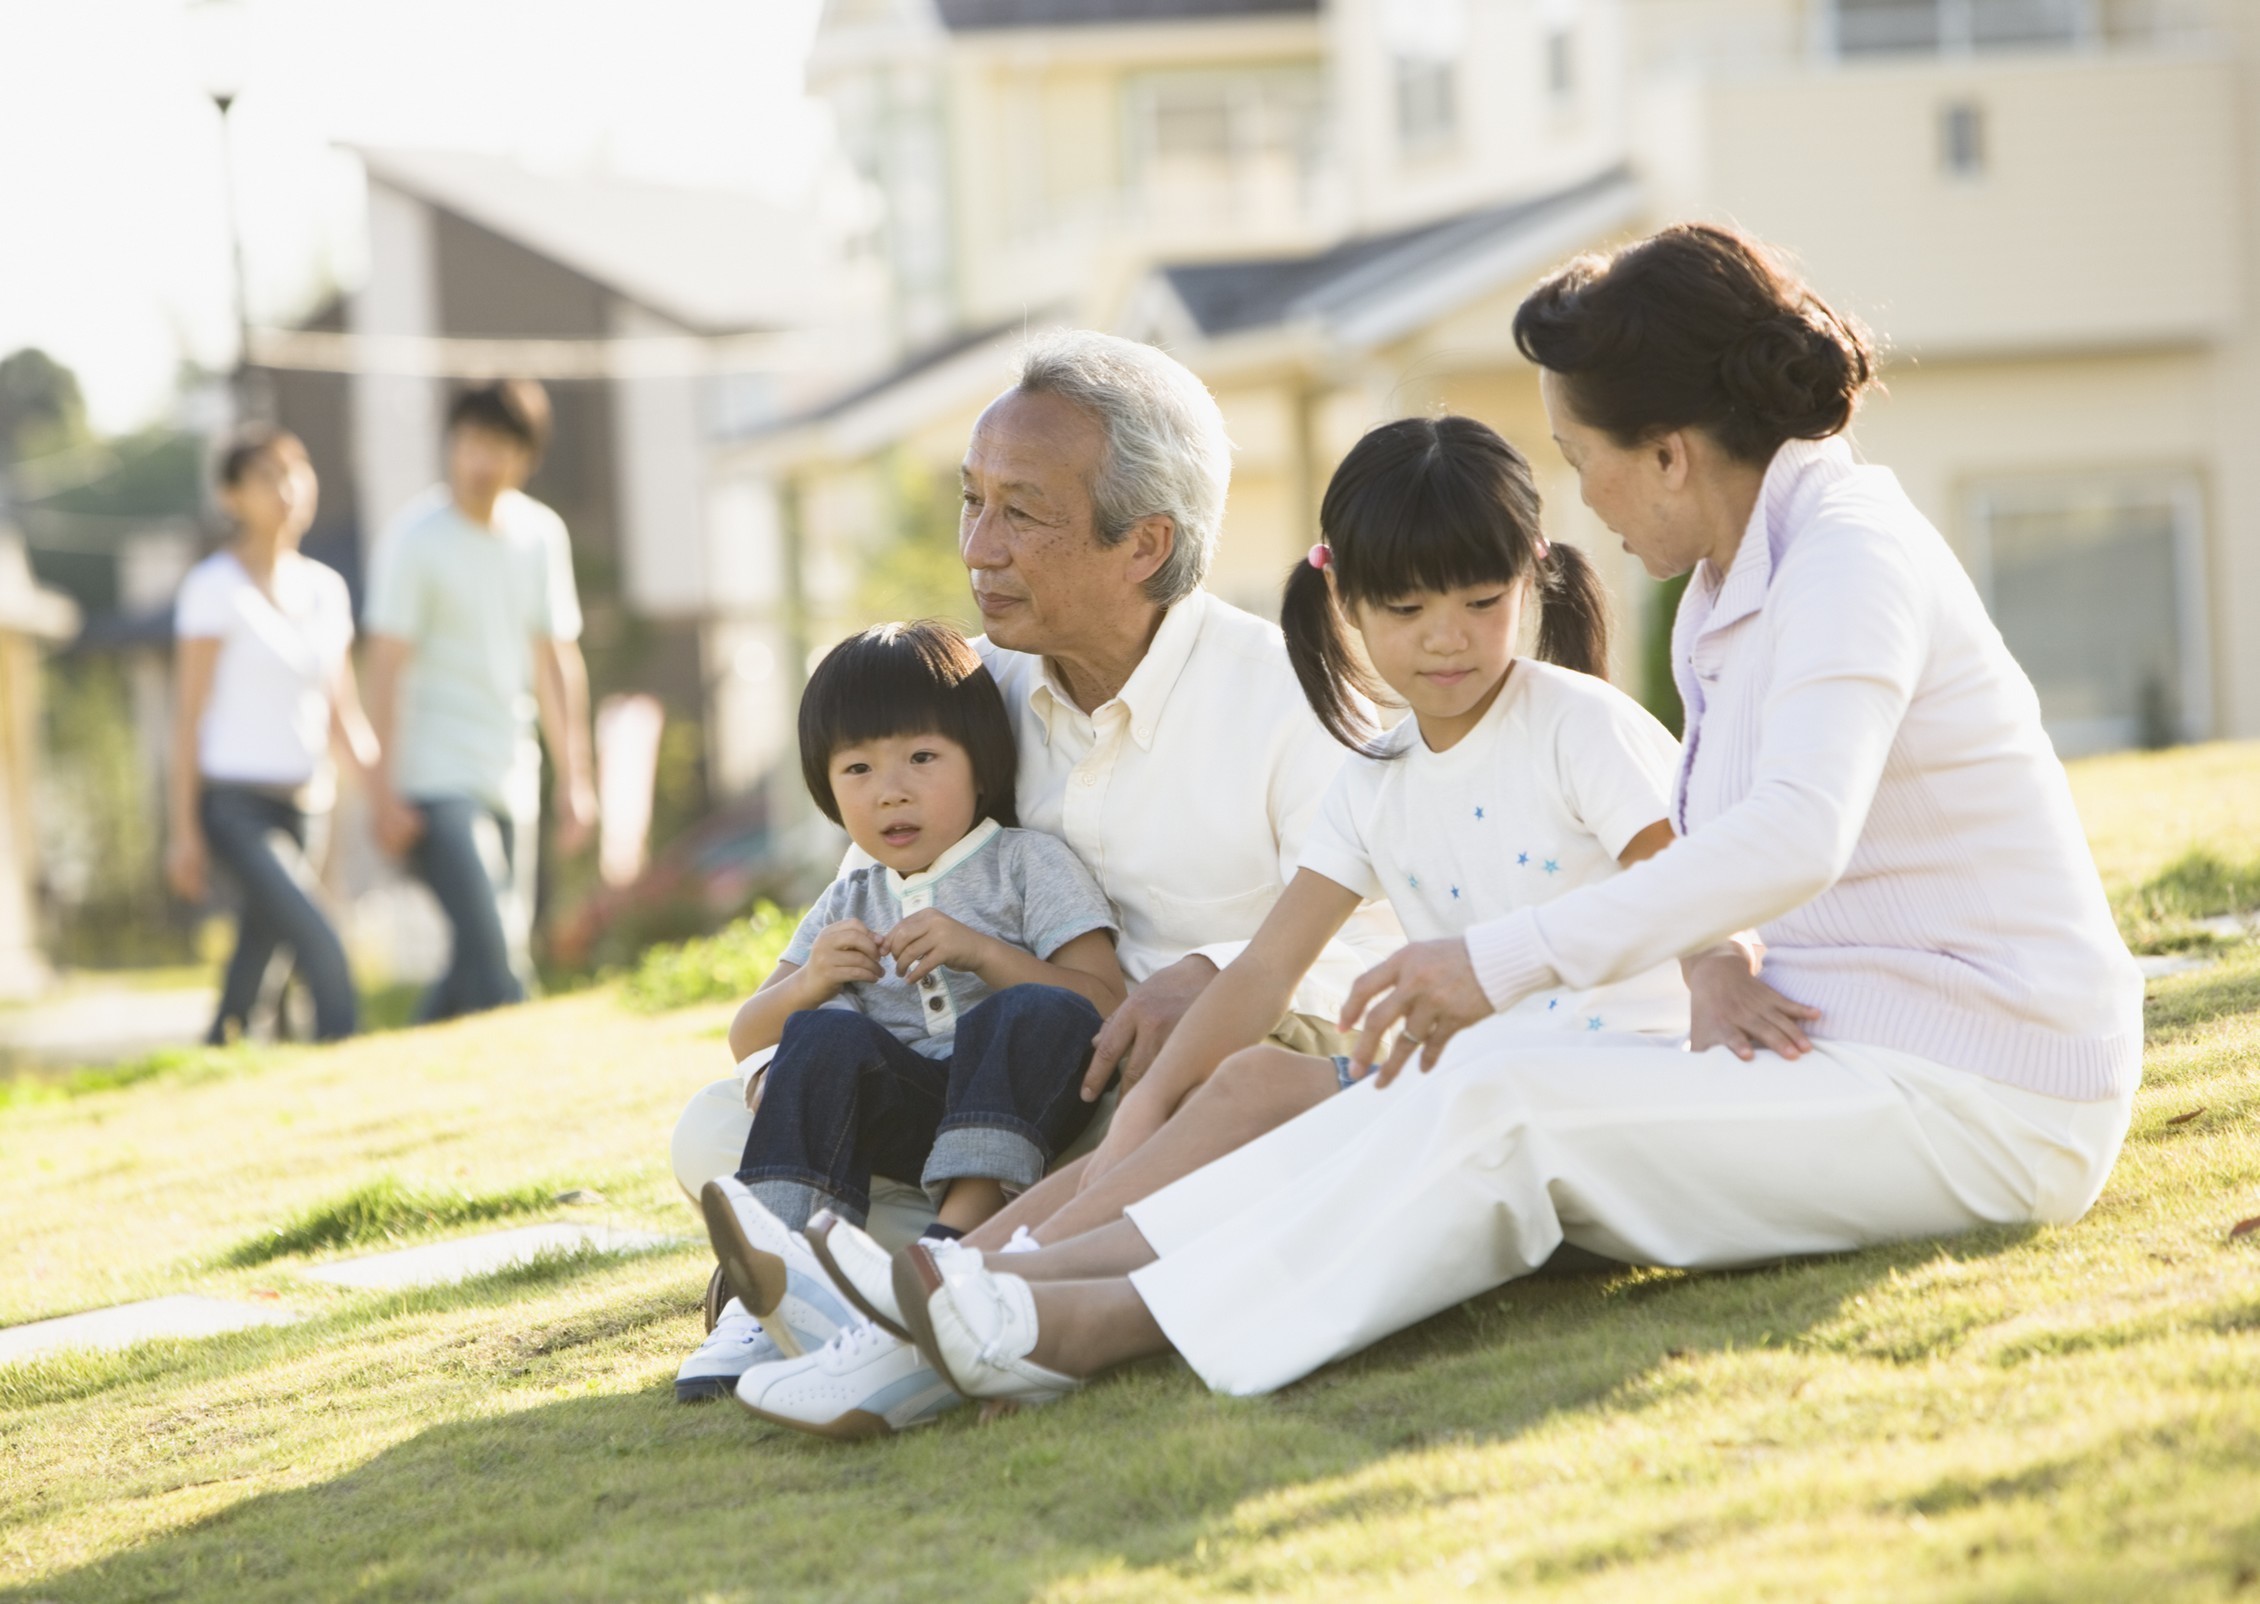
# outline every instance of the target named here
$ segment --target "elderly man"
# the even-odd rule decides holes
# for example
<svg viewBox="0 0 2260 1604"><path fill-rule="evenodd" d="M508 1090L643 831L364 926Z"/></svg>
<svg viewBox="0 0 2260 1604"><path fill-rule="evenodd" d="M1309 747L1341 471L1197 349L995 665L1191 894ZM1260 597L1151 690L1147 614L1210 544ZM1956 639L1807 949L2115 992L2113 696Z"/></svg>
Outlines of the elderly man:
<svg viewBox="0 0 2260 1604"><path fill-rule="evenodd" d="M1225 503L1231 450L1216 403L1193 374L1153 347L1079 330L1037 339L1024 354L1017 382L981 414L962 465L961 551L988 634L979 647L1016 720L1020 821L1064 838L1093 870L1120 919L1119 961L1135 988L1095 1041L1090 1097L1117 1067L1124 1086L1136 1082L1203 987L1241 950L1296 870L1299 841L1343 755L1311 716L1275 627L1203 591ZM1350 983L1402 942L1385 907L1360 913L1299 989L1274 1039L1307 1053L1341 1050L1332 1023ZM672 1156L686 1193L737 1169L750 1127L740 1079L702 1091L678 1125ZM919 1391L915 1349L880 1354L838 1387L842 1428L893 1429L939 1411L955 1395ZM718 1396L777 1350L733 1300L677 1379L679 1398ZM873 1233L898 1242L918 1233L923 1195L900 1187L874 1207Z"/></svg>

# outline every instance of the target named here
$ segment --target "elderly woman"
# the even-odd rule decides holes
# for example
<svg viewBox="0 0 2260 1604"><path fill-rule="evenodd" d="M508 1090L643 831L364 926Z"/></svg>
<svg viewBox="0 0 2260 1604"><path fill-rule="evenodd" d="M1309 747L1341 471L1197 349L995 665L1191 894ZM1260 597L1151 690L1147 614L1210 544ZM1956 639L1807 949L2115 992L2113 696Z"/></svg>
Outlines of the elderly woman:
<svg viewBox="0 0 2260 1604"><path fill-rule="evenodd" d="M1355 1057L1382 1065L1373 1081L1130 1208L1127 1219L1035 1253L976 1263L911 1247L896 1262L906 1313L936 1366L969 1396L1045 1398L1112 1364L1174 1346L1215 1389L1259 1394L1535 1267L1564 1241L1626 1262L1720 1267L2000 1224L2074 1221L2096 1198L2122 1142L2141 1065L2141 981L2113 925L2034 695L1949 549L1885 470L1858 465L1842 436L1872 369L1863 338L1750 239L1694 225L1568 267L1537 289L1517 315L1518 344L1538 367L1555 436L1595 513L1656 576L1693 572L1672 638L1687 725L1673 808L1680 841L1618 877L1447 941L1413 945L1359 981L1344 1016L1365 1023ZM1677 954L1701 983L1692 1046L1513 1047L1481 1019L1544 987L1603 983ZM1754 927L1764 949L1722 943Z"/></svg>

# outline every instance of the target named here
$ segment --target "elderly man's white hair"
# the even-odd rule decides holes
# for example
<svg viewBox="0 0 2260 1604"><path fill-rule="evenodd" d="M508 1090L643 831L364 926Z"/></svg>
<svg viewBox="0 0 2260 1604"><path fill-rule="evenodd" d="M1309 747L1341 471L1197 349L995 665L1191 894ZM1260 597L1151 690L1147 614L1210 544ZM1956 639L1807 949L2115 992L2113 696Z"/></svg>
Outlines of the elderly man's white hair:
<svg viewBox="0 0 2260 1604"><path fill-rule="evenodd" d="M1168 514L1175 524L1174 550L1144 586L1149 599L1167 607L1199 587L1212 561L1229 485L1232 448L1215 398L1188 368L1153 346L1090 330L1064 330L1033 337L1022 353L1016 387L1025 392L1054 394L1089 411L1102 426L1106 446L1093 491L1099 539L1109 545L1119 542L1140 518Z"/></svg>

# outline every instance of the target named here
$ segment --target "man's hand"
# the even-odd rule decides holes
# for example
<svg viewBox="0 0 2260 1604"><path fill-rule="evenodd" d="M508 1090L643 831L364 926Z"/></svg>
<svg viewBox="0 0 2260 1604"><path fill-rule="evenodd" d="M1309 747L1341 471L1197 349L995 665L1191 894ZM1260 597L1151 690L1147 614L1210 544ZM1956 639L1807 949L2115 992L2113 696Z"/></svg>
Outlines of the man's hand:
<svg viewBox="0 0 2260 1604"><path fill-rule="evenodd" d="M1690 1051L1699 1052L1723 1045L1744 1061L1752 1060L1758 1050L1770 1050L1792 1061L1812 1049L1805 1028L1821 1018L1820 1010L1791 1001L1759 978L1759 964L1752 955L1731 947L1687 960L1682 966L1691 995Z"/></svg>
<svg viewBox="0 0 2260 1604"><path fill-rule="evenodd" d="M897 923L878 942L877 951L893 959L898 978L914 984L937 967L949 967L968 974L976 972L986 944L991 940L936 909L929 908L909 915Z"/></svg>
<svg viewBox="0 0 2260 1604"><path fill-rule="evenodd" d="M1495 1012L1476 977L1463 940L1444 939L1409 944L1357 980L1347 998L1337 1027L1346 1032L1364 1025L1349 1055L1356 1072L1375 1066L1381 1086L1389 1084L1418 1049L1423 1073L1434 1067L1451 1036ZM1388 1059L1377 1062L1376 1055L1389 1030L1401 1025L1402 1029Z"/></svg>
<svg viewBox="0 0 2260 1604"><path fill-rule="evenodd" d="M814 1007L831 998L846 984L876 982L882 978L880 942L862 921L850 918L826 926L813 943L807 962L794 978Z"/></svg>
<svg viewBox="0 0 2260 1604"><path fill-rule="evenodd" d="M379 787L372 793L373 831L378 844L387 855L397 859L406 855L425 832L425 820L422 810L408 803L388 787Z"/></svg>
<svg viewBox="0 0 2260 1604"><path fill-rule="evenodd" d="M577 783L559 783L556 788L555 805L555 843L558 851L565 856L575 855L588 846L595 833L599 818L598 801L594 787L584 779Z"/></svg>
<svg viewBox="0 0 2260 1604"><path fill-rule="evenodd" d="M203 902L207 888L207 856L206 843L200 830L191 827L176 831L167 849L165 864L166 879L173 892L184 901L194 904Z"/></svg>
<svg viewBox="0 0 2260 1604"><path fill-rule="evenodd" d="M1219 972L1208 958L1191 955L1157 972L1133 990L1108 1019L1094 1042L1093 1056L1082 1087L1083 1101L1097 1101L1119 1064L1125 1094L1141 1080L1184 1015Z"/></svg>

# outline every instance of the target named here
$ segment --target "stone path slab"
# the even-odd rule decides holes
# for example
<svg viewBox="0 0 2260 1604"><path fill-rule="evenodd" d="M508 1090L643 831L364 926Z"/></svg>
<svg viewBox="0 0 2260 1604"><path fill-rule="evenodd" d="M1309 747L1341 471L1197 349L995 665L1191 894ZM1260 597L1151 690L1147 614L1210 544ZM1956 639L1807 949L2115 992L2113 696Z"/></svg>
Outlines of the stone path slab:
<svg viewBox="0 0 2260 1604"><path fill-rule="evenodd" d="M445 1284L526 1264L541 1255L582 1251L626 1253L676 1246L683 1238L597 1226L559 1223L524 1227L312 1267L300 1272L309 1279L365 1290L398 1290Z"/></svg>
<svg viewBox="0 0 2260 1604"><path fill-rule="evenodd" d="M190 1295L175 1295L0 1329L0 1363L9 1363L65 1349L118 1349L152 1339L206 1337L255 1327L289 1325L300 1318L294 1311L274 1306L256 1306Z"/></svg>
<svg viewBox="0 0 2260 1604"><path fill-rule="evenodd" d="M2185 954L2165 954L2161 955L2138 955L2136 959L2137 967L2145 978L2153 979L2203 971L2214 967L2220 960L2210 957L2198 957Z"/></svg>

